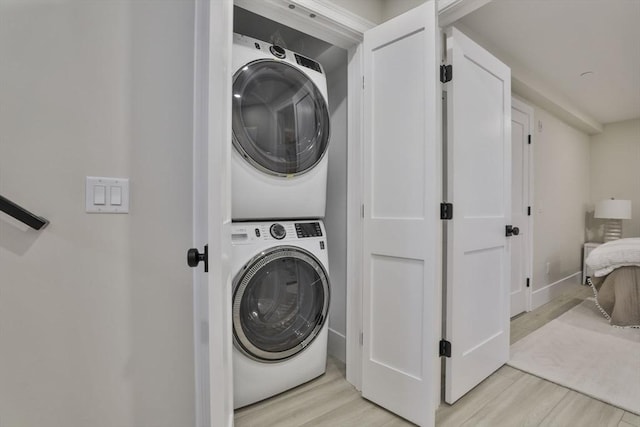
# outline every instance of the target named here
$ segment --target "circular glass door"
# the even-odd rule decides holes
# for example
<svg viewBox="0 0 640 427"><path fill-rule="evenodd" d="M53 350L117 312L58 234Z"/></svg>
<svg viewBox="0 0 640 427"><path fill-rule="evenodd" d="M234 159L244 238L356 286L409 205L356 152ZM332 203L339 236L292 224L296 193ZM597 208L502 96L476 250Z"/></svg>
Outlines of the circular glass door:
<svg viewBox="0 0 640 427"><path fill-rule="evenodd" d="M255 167L264 172L279 176L287 176L301 174L313 168L325 155L329 141L329 113L324 97L317 87L303 72L285 62L269 60L257 60L246 65L235 74L233 80L232 118L233 144L236 150Z"/></svg>
<svg viewBox="0 0 640 427"><path fill-rule="evenodd" d="M234 342L237 348L251 358L262 361L279 361L290 357L305 349L315 338L326 321L329 305L330 294L328 276L325 270L315 256L300 248L288 246L279 246L262 253L245 265L234 279L233 312L233 322Z"/></svg>

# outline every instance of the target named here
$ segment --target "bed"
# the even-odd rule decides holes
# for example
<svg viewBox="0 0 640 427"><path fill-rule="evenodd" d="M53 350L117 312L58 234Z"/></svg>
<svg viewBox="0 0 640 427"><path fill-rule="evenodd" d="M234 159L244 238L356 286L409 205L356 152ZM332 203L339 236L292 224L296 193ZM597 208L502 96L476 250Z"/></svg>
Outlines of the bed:
<svg viewBox="0 0 640 427"><path fill-rule="evenodd" d="M594 249L586 259L586 263L594 272L593 277L588 278L588 283L592 287L598 307L605 317L609 320L611 325L622 327L631 327L640 328L640 238L626 238L605 243Z"/></svg>

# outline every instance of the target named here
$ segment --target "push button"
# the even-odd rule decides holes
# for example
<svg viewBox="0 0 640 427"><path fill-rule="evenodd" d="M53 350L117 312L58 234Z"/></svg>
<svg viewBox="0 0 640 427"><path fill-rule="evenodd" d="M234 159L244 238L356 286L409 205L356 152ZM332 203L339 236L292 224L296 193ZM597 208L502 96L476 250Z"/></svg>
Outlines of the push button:
<svg viewBox="0 0 640 427"><path fill-rule="evenodd" d="M256 237L260 237L261 235L259 228L255 228L255 233Z"/></svg>

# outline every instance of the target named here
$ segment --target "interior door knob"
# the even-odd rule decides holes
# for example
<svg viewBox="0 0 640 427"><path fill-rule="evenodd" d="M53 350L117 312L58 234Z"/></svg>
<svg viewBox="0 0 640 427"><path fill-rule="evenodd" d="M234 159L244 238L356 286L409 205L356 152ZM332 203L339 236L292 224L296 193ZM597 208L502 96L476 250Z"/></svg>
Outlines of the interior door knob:
<svg viewBox="0 0 640 427"><path fill-rule="evenodd" d="M204 263L204 271L208 273L208 245L204 245L204 252L200 253L197 248L190 248L187 253L187 262L188 266L193 267L197 267L202 260Z"/></svg>
<svg viewBox="0 0 640 427"><path fill-rule="evenodd" d="M519 235L519 231L520 231L518 227L515 227L511 225L506 225L506 236L508 237L516 235L516 236Z"/></svg>

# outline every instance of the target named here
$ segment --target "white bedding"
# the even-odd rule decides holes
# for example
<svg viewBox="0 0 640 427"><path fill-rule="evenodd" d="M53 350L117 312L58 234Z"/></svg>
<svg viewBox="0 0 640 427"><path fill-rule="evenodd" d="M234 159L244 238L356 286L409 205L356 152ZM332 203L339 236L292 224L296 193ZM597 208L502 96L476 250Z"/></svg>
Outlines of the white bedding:
<svg viewBox="0 0 640 427"><path fill-rule="evenodd" d="M640 266L640 238L624 238L605 243L594 249L589 255L585 261L588 266L594 271L594 277L600 277L605 276L617 268L625 266Z"/></svg>

